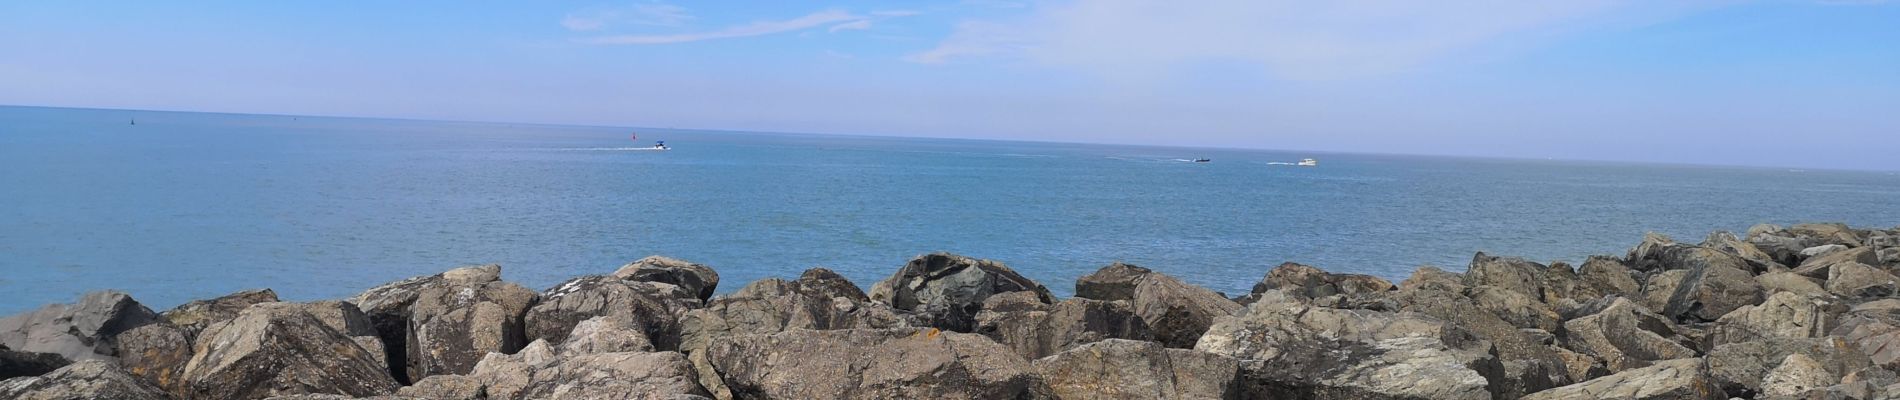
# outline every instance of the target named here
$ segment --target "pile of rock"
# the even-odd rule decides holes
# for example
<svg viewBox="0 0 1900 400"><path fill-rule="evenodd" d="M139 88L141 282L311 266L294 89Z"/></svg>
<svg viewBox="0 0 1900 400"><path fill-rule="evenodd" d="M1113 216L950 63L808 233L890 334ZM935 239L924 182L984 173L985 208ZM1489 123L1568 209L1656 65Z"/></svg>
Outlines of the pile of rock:
<svg viewBox="0 0 1900 400"><path fill-rule="evenodd" d="M819 399L952 398L993 399L1241 399L1264 398L1450 399L1691 398L1876 399L1900 396L1900 231L1858 230L1837 224L1754 227L1742 238L1721 231L1694 245L1651 234L1623 257L1593 256L1577 267L1478 253L1462 274L1424 266L1398 284L1373 276L1333 273L1291 262L1270 269L1251 292L1234 299L1149 269L1116 262L1076 281L1075 298L1061 299L1002 263L942 253L919 256L867 292L832 271L814 267L793 280L765 279L716 298L719 274L707 266L660 257L638 260L608 274L578 277L538 292L501 280L500 266L471 266L379 286L346 301L282 302L269 290L245 291L156 313L121 293L102 292L0 321L0 399L210 399Z"/></svg>

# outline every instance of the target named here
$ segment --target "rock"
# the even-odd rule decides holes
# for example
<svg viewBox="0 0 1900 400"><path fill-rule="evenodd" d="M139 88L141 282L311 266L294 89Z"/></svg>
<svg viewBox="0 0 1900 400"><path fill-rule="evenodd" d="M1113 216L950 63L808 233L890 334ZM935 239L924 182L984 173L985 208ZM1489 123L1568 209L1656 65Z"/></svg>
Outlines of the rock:
<svg viewBox="0 0 1900 400"><path fill-rule="evenodd" d="M159 314L159 319L182 329L187 338L192 338L212 323L227 321L254 304L280 301L272 289L257 289L237 292L209 300L198 300L189 302Z"/></svg>
<svg viewBox="0 0 1900 400"><path fill-rule="evenodd" d="M1878 298L1894 296L1900 288L1900 278L1882 270L1857 262L1845 262L1832 265L1825 287L1829 292L1848 298Z"/></svg>
<svg viewBox="0 0 1900 400"><path fill-rule="evenodd" d="M1542 284L1544 280L1543 273L1548 267L1519 258L1491 256L1481 252L1475 255L1463 277L1465 286L1492 286L1521 293L1532 299L1544 299Z"/></svg>
<svg viewBox="0 0 1900 400"><path fill-rule="evenodd" d="M1830 334L1841 337L1852 344L1869 357L1874 364L1891 369L1900 369L1900 299L1885 299L1857 305L1841 316L1839 325L1831 330Z"/></svg>
<svg viewBox="0 0 1900 400"><path fill-rule="evenodd" d="M1794 225L1787 229L1789 233L1799 237L1806 237L1818 239L1826 243L1839 244L1847 246L1858 246L1863 242L1853 229L1842 223L1803 223Z"/></svg>
<svg viewBox="0 0 1900 400"><path fill-rule="evenodd" d="M1566 348L1601 359L1612 373L1647 367L1658 361L1694 357L1695 351L1683 345L1673 326L1667 319L1623 298L1612 297L1599 300L1585 310L1587 314L1564 322L1560 342Z"/></svg>
<svg viewBox="0 0 1900 400"><path fill-rule="evenodd" d="M1747 397L1762 391L1762 378L1780 364L1791 354L1799 354L1819 362L1831 373L1838 375L1866 368L1872 365L1868 358L1842 339L1831 337L1806 339L1770 338L1753 341L1720 345L1709 351L1706 357L1712 379L1722 391L1732 396Z"/></svg>
<svg viewBox="0 0 1900 400"><path fill-rule="evenodd" d="M552 347L544 340L536 340L523 348L520 352L510 355L498 353L491 353L480 362L468 376L481 384L483 392L491 399L526 399L522 394L532 384L538 371L547 370L560 361ZM443 392L461 392L465 382L426 379L413 386L420 387L414 391L420 393Z"/></svg>
<svg viewBox="0 0 1900 400"><path fill-rule="evenodd" d="M916 257L890 277L874 286L869 296L872 300L887 303L897 309L916 313L932 326L958 332L971 332L975 327L975 314L981 309L983 301L992 295L1016 291L1035 292L1044 303L1053 303L1053 297L1045 287L1022 276L1001 263L945 253L934 253Z"/></svg>
<svg viewBox="0 0 1900 400"><path fill-rule="evenodd" d="M1504 379L1492 381L1502 398L1515 398L1530 393L1567 384L1572 382L1568 361L1559 357L1564 350L1546 345L1549 340L1535 337L1530 331L1519 329L1495 315L1479 307L1459 293L1433 289L1404 289L1393 297L1401 306L1396 310L1423 314L1440 320L1449 325L1458 327L1484 340L1491 342L1504 369ZM1590 371L1585 364L1583 371ZM1609 374L1605 371L1597 376Z"/></svg>
<svg viewBox="0 0 1900 400"><path fill-rule="evenodd" d="M157 317L153 312L124 293L105 291L88 293L72 304L51 304L31 312L0 318L0 345L20 351L57 354L69 360L101 360L114 361L116 346L113 339L117 334L152 322Z"/></svg>
<svg viewBox="0 0 1900 400"><path fill-rule="evenodd" d="M1301 264L1288 262L1273 269L1254 286L1251 293L1258 293L1275 289L1310 298L1319 298L1342 294L1349 295L1371 293L1380 293L1397 289L1389 281L1368 275L1328 273L1317 268Z"/></svg>
<svg viewBox="0 0 1900 400"><path fill-rule="evenodd" d="M736 399L846 399L937 398L1002 399L1046 397L1046 391L1034 374L1032 365L1009 350L979 335L910 328L906 329L813 331L797 330L767 335L738 335L715 338L707 347L709 361Z"/></svg>
<svg viewBox="0 0 1900 400"><path fill-rule="evenodd" d="M1879 264L1878 257L1872 248L1857 248L1825 253L1815 257L1805 259L1793 272L1812 278L1827 279L1831 276L1831 268L1837 265L1852 263L1871 265Z"/></svg>
<svg viewBox="0 0 1900 400"><path fill-rule="evenodd" d="M311 304L263 303L251 306L229 321L214 323L206 328L194 343L194 354L183 370L183 383L193 398L253 399L290 394L338 394L362 397L392 393L398 385L388 373L387 365L379 361L380 349L366 349L352 334L375 340L367 318L348 303L332 302Z"/></svg>
<svg viewBox="0 0 1900 400"><path fill-rule="evenodd" d="M1766 337L1797 338L1808 338L1824 336L1833 326L1833 315L1845 310L1828 311L1829 307L1838 307L1825 299L1809 297L1789 292L1780 292L1771 296L1759 306L1745 306L1717 320L1715 330L1708 336L1709 346L1754 340Z"/></svg>
<svg viewBox="0 0 1900 400"><path fill-rule="evenodd" d="M1829 372L1819 363L1804 355L1798 353L1788 355L1779 366L1772 370L1762 380L1762 396L1792 396L1804 393L1812 389L1825 388L1839 382L1839 377Z"/></svg>
<svg viewBox="0 0 1900 400"><path fill-rule="evenodd" d="M1602 296L1593 289L1581 284L1575 271L1569 264L1560 261L1551 263L1540 275L1545 279L1540 284L1544 289L1544 297L1539 300L1549 308L1562 307L1573 307L1581 300L1591 300Z"/></svg>
<svg viewBox="0 0 1900 400"><path fill-rule="evenodd" d="M671 284L679 287L694 295L702 301L709 299L715 291L720 279L718 274L711 268L703 265L660 256L650 256L627 264L614 272L613 276L628 280Z"/></svg>
<svg viewBox="0 0 1900 400"><path fill-rule="evenodd" d="M1775 257L1761 250L1753 244L1739 239L1731 233L1724 231L1715 231L1710 234L1700 246L1717 250L1736 256L1747 262L1750 266L1749 271L1759 272L1777 268L1785 268L1780 262L1776 261Z"/></svg>
<svg viewBox="0 0 1900 400"><path fill-rule="evenodd" d="M827 299L841 297L860 303L868 302L869 298L857 285L833 271L825 268L812 268L803 272L799 278L793 282L795 290L808 296Z"/></svg>
<svg viewBox="0 0 1900 400"><path fill-rule="evenodd" d="M1369 398L1490 399L1494 394L1488 383L1503 376L1502 367L1490 353L1491 346L1439 321L1420 314L1331 309L1286 302L1261 302L1250 305L1247 314L1220 318L1197 343L1195 350L1231 357L1241 362L1240 398Z"/></svg>
<svg viewBox="0 0 1900 400"><path fill-rule="evenodd" d="M1803 249L1798 253L1805 258L1811 258L1838 251L1843 251L1848 249L1847 246L1836 244L1829 244L1827 245L1815 246Z"/></svg>
<svg viewBox="0 0 1900 400"><path fill-rule="evenodd" d="M680 337L679 316L688 310L699 308L701 303L694 294L671 284L622 280L611 276L592 275L572 279L549 289L541 295L540 301L531 307L524 317L525 331L528 340L544 339L555 345L561 344L580 322L600 316L609 316L626 319L644 328L643 332L660 351L678 349Z"/></svg>
<svg viewBox="0 0 1900 400"><path fill-rule="evenodd" d="M1593 356L1568 350L1560 347L1552 348L1566 368L1565 373L1570 382L1582 382L1612 374L1602 360ZM1522 396L1509 396L1513 398Z"/></svg>
<svg viewBox="0 0 1900 400"><path fill-rule="evenodd" d="M0 398L22 400L59 400L82 399L115 400L161 400L168 399L167 395L156 388L152 387L125 373L122 369L108 361L96 360L83 360L36 377L21 377L0 381Z"/></svg>
<svg viewBox="0 0 1900 400"><path fill-rule="evenodd" d="M861 301L862 295L854 296L845 287L855 289L855 285L822 269L818 272L808 271L798 280L763 279L748 285L727 297L712 299L705 308L688 311L679 320L681 331L681 351L685 352L698 370L702 385L717 398L731 398L703 351L713 338L744 334L770 334L796 329L828 330L835 329L875 329L909 327L923 325L912 316L895 310L884 304ZM1028 292L1012 292L999 297L1021 293L1029 295L1039 305L1041 300Z"/></svg>
<svg viewBox="0 0 1900 400"><path fill-rule="evenodd" d="M487 398L484 385L480 379L459 375L433 375L416 382L412 385L398 389L396 396L443 400L474 400ZM500 400L508 397L499 397Z"/></svg>
<svg viewBox="0 0 1900 400"><path fill-rule="evenodd" d="M1076 286L1076 297L1107 301L1124 300L1133 300L1136 287L1142 278L1153 272L1149 269L1133 265L1116 262L1091 274L1077 279Z"/></svg>
<svg viewBox="0 0 1900 400"><path fill-rule="evenodd" d="M1463 292L1468 287L1463 283L1464 277L1460 274L1448 272L1433 266L1421 266L1415 270L1413 274L1400 284L1400 290L1416 290L1423 289L1440 290L1452 292Z"/></svg>
<svg viewBox="0 0 1900 400"><path fill-rule="evenodd" d="M72 362L57 354L16 351L0 347L0 380L18 377L24 377L39 376L71 364Z"/></svg>
<svg viewBox="0 0 1900 400"><path fill-rule="evenodd" d="M1081 345L1108 339L1150 340L1153 336L1146 324L1126 302L1111 302L1080 298L1069 299L1051 306L1043 304L1029 292L1014 292L990 297L986 302L984 311L978 313L976 332L1007 346L1026 359L1038 359Z"/></svg>
<svg viewBox="0 0 1900 400"><path fill-rule="evenodd" d="M1680 280L1672 282L1661 279L1652 279L1651 285L1644 288L1645 296L1652 299L1663 298L1662 304L1654 304L1660 314L1680 321L1713 321L1741 307L1760 303L1763 298L1763 289L1748 271L1727 266L1710 264L1697 264L1679 275Z"/></svg>
<svg viewBox="0 0 1900 400"><path fill-rule="evenodd" d="M1660 362L1648 367L1630 370L1580 383L1536 393L1523 398L1527 400L1590 399L1621 399L1644 400L1685 399L1705 399L1718 400L1727 398L1715 388L1701 359L1689 358Z"/></svg>
<svg viewBox="0 0 1900 400"><path fill-rule="evenodd" d="M1590 288L1591 296L1583 297L1577 297L1579 301L1603 297L1607 295L1614 295L1624 297L1635 297L1641 293L1641 287L1632 277L1629 269L1619 260L1610 257L1592 256L1578 269L1578 281L1581 286Z"/></svg>
<svg viewBox="0 0 1900 400"><path fill-rule="evenodd" d="M416 277L381 285L366 291L351 299L369 319L380 340L384 345L385 359L394 361L388 363L391 374L403 383L411 382L407 358L411 310L422 291L429 288L447 285L465 286L480 285L500 280L500 265L489 264L456 268L436 275Z"/></svg>
<svg viewBox="0 0 1900 400"><path fill-rule="evenodd" d="M1056 398L1068 400L1125 399L1221 399L1234 398L1233 390L1238 364L1231 358L1214 354L1182 349L1168 349L1154 342L1114 339L1109 339L1079 346L1035 361L1035 367Z"/></svg>
<svg viewBox="0 0 1900 400"><path fill-rule="evenodd" d="M443 284L424 287L419 290L410 311L410 324L404 341L407 381L415 381L427 376L445 374L466 374L489 352L514 353L527 343L523 322L526 311L538 298L535 292L522 286L498 280L479 283L444 279Z"/></svg>
<svg viewBox="0 0 1900 400"><path fill-rule="evenodd" d="M1192 348L1200 337L1217 318L1232 315L1243 310L1242 306L1211 290L1187 284L1163 273L1151 273L1139 279L1131 305L1154 335L1154 339L1171 348Z"/></svg>
<svg viewBox="0 0 1900 400"><path fill-rule="evenodd" d="M1793 272L1773 272L1756 276L1755 279L1768 294L1780 292L1789 292L1806 296L1825 296L1829 294L1822 284L1821 280L1800 275Z"/></svg>
<svg viewBox="0 0 1900 400"><path fill-rule="evenodd" d="M182 398L190 393L182 378L183 371L193 354L193 346L186 329L167 323L153 323L117 335L120 357L119 363L128 373L141 379L145 382ZM220 318L225 321L237 316L233 314L228 318Z"/></svg>
<svg viewBox="0 0 1900 400"><path fill-rule="evenodd" d="M1547 305L1523 292L1488 285L1471 287L1467 294L1477 305L1519 328L1533 328L1548 331L1554 331L1558 328L1559 315Z"/></svg>
<svg viewBox="0 0 1900 400"><path fill-rule="evenodd" d="M1625 262L1631 268L1640 271L1675 270L1679 269L1698 270L1717 267L1735 269L1749 276L1762 271L1739 256L1713 248L1677 243L1665 236L1654 233L1646 234L1644 241L1629 252Z"/></svg>
<svg viewBox="0 0 1900 400"><path fill-rule="evenodd" d="M627 352L653 352L655 347L644 334L639 325L628 319L609 316L601 316L584 321L578 324L558 349L559 354L589 354Z"/></svg>
<svg viewBox="0 0 1900 400"><path fill-rule="evenodd" d="M534 371L532 377L521 391L519 397L525 399L591 399L608 400L631 399L667 400L705 398L709 394L699 386L692 366L683 354L676 352L618 352L580 355L564 358L557 363Z"/></svg>

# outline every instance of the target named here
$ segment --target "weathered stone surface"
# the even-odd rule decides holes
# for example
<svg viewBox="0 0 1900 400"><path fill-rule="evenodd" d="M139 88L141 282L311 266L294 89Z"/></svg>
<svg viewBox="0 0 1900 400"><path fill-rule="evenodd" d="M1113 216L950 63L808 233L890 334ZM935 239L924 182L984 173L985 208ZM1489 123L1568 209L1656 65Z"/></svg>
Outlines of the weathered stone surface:
<svg viewBox="0 0 1900 400"><path fill-rule="evenodd" d="M1680 399L1703 399L1718 400L1728 398L1715 388L1708 374L1707 368L1700 359L1690 358L1660 362L1648 367L1626 371L1580 383L1536 393L1524 398L1530 400L1607 399L1657 400Z"/></svg>
<svg viewBox="0 0 1900 400"><path fill-rule="evenodd" d="M280 301L275 292L268 288L242 291L212 299L191 301L159 314L158 319L183 329L187 338L192 338L212 323L230 320L243 310L254 304Z"/></svg>
<svg viewBox="0 0 1900 400"><path fill-rule="evenodd" d="M1269 290L1281 290L1291 294L1312 298L1319 298L1336 295L1352 295L1372 293L1381 293L1397 289L1391 282L1369 275L1328 273L1317 268L1297 263L1287 262L1273 269L1259 282L1254 285L1251 293L1259 293Z"/></svg>
<svg viewBox="0 0 1900 400"><path fill-rule="evenodd" d="M628 319L610 316L602 316L583 321L578 324L558 349L559 353L566 355L626 352L654 352L654 346L642 331L639 325Z"/></svg>
<svg viewBox="0 0 1900 400"><path fill-rule="evenodd" d="M156 318L156 314L124 293L103 291L85 294L74 304L51 304L31 312L0 318L0 344L14 350L57 354L69 360L112 360L117 350L113 339L119 333L150 323Z"/></svg>
<svg viewBox="0 0 1900 400"><path fill-rule="evenodd" d="M436 275L422 276L384 284L370 289L351 299L369 319L379 339L384 345L385 359L394 361L388 363L391 374L404 383L411 382L407 359L409 334L412 307L423 290L447 285L460 286L479 285L500 280L501 269L499 265L490 264L455 268Z"/></svg>
<svg viewBox="0 0 1900 400"><path fill-rule="evenodd" d="M26 376L38 376L69 365L70 361L59 355L50 353L40 353L16 351L0 346L0 380Z"/></svg>
<svg viewBox="0 0 1900 400"><path fill-rule="evenodd" d="M1880 269L1857 262L1844 262L1835 264L1830 268L1826 288L1829 292L1848 298L1875 298L1890 297L1900 292L1900 278Z"/></svg>
<svg viewBox="0 0 1900 400"><path fill-rule="evenodd" d="M978 313L976 332L1007 346L1026 359L1035 359L1048 356L1076 346L1108 339L1151 340L1152 334L1145 323L1126 302L1111 302L1079 298L1070 299L1053 305L1043 304L1030 292L1015 292L991 297L986 301L984 311Z"/></svg>
<svg viewBox="0 0 1900 400"><path fill-rule="evenodd" d="M1854 263L1872 265L1880 263L1874 249L1868 248L1856 248L1825 253L1814 257L1805 259L1793 272L1812 278L1827 279L1831 276L1833 266Z"/></svg>
<svg viewBox="0 0 1900 400"><path fill-rule="evenodd" d="M524 317L527 340L544 339L555 345L561 344L580 322L596 317L607 316L626 319L643 327L643 332L659 350L672 350L678 348L680 338L679 315L691 309L699 308L701 303L694 294L670 284L624 280L609 276L593 275L572 279L547 290Z"/></svg>
<svg viewBox="0 0 1900 400"><path fill-rule="evenodd" d="M1745 306L1717 320L1715 328L1706 339L1711 346L1759 339L1764 337L1807 338L1823 336L1833 327L1833 316L1841 311L1839 306L1824 298L1814 298L1790 292L1778 292L1759 305ZM1838 308L1830 313L1830 308Z"/></svg>
<svg viewBox="0 0 1900 400"><path fill-rule="evenodd" d="M1705 357L1709 366L1711 379L1729 396L1750 397L1761 392L1763 379L1769 371L1781 364L1789 354L1800 354L1819 362L1831 373L1838 375L1862 369L1872 365L1868 358L1843 340L1832 337L1805 339L1770 338L1754 341L1728 344L1715 347Z"/></svg>
<svg viewBox="0 0 1900 400"><path fill-rule="evenodd" d="M675 400L707 398L708 393L698 385L694 370L683 354L676 352L620 352L578 355L562 358L558 363L535 370L527 385L522 388L518 398L537 399L616 400L620 399Z"/></svg>
<svg viewBox="0 0 1900 400"><path fill-rule="evenodd" d="M1497 257L1480 252L1475 255L1463 277L1463 284L1470 287L1491 286L1520 293L1532 299L1544 299L1542 283L1545 280L1543 274L1547 267L1537 263L1514 257Z"/></svg>
<svg viewBox="0 0 1900 400"><path fill-rule="evenodd" d="M1639 271L1678 270L1731 269L1742 272L1746 276L1752 276L1754 272L1762 272L1740 256L1713 248L1677 243L1665 236L1651 232L1645 238L1643 242L1631 250L1625 260L1626 266ZM1692 276L1699 274L1692 272Z"/></svg>
<svg viewBox="0 0 1900 400"><path fill-rule="evenodd" d="M1608 257L1592 256L1586 260L1578 270L1578 279L1581 286L1590 288L1589 297L1580 296L1575 298L1581 301L1585 301L1609 295L1614 295L1624 297L1635 297L1641 293L1641 285L1632 277L1630 269L1620 260Z"/></svg>
<svg viewBox="0 0 1900 400"><path fill-rule="evenodd" d="M367 318L348 303L332 302L325 304L261 303L249 307L232 320L212 324L201 333L194 343L194 355L183 370L182 377L193 398L252 399L291 394L318 393L370 396L391 393L398 386L379 357L380 350L365 349L353 335L375 340Z"/></svg>
<svg viewBox="0 0 1900 400"><path fill-rule="evenodd" d="M971 332L975 327L975 314L981 310L983 301L992 295L1016 291L1036 292L1044 303L1053 303L1053 297L1045 287L1022 276L999 262L977 259L946 253L932 253L914 258L890 277L874 286L869 296L872 300L887 303L897 309L915 313L931 326L958 332Z"/></svg>
<svg viewBox="0 0 1900 400"><path fill-rule="evenodd" d="M770 335L740 335L716 338L707 346L709 360L735 399L848 399L935 398L1008 399L1045 397L1046 392L1029 363L1002 346L981 336L928 329L892 329L880 330L789 331Z"/></svg>
<svg viewBox="0 0 1900 400"><path fill-rule="evenodd" d="M698 370L702 385L716 397L730 399L732 395L718 378L703 350L713 338L744 334L770 334L796 329L828 330L835 329L876 329L910 327L923 325L914 316L894 310L887 305L859 300L866 297L842 289L856 287L826 270L816 269L807 272L797 280L766 279L754 282L727 297L713 299L705 308L688 311L680 318L681 334L681 349ZM1029 292L1010 292L993 298L1026 293L1036 304L1041 304L1040 298Z"/></svg>
<svg viewBox="0 0 1900 400"><path fill-rule="evenodd" d="M1587 309L1585 315L1566 321L1560 339L1563 347L1601 359L1610 371L1617 372L1646 367L1657 361L1693 357L1697 354L1690 348L1683 345L1673 325L1666 319L1622 298L1605 298L1597 301Z"/></svg>
<svg viewBox="0 0 1900 400"><path fill-rule="evenodd" d="M181 397L190 393L182 378L183 369L192 357L193 346L186 329L167 323L153 323L118 334L120 357L119 363L129 373L156 387ZM232 314L230 318L235 318L236 314Z"/></svg>
<svg viewBox="0 0 1900 400"><path fill-rule="evenodd" d="M1679 321L1713 321L1741 307L1760 303L1763 299L1763 290L1750 273L1740 269L1718 265L1698 265L1684 269L1678 274L1660 274L1653 278L1644 289L1645 297L1650 300L1651 309L1663 315Z"/></svg>
<svg viewBox="0 0 1900 400"><path fill-rule="evenodd" d="M1852 344L1869 357L1874 364L1891 369L1900 369L1900 299L1883 299L1857 305L1841 316L1839 325L1831 330L1830 334L1841 337Z"/></svg>
<svg viewBox="0 0 1900 400"><path fill-rule="evenodd" d="M1824 296L1829 293L1822 285L1822 280L1808 277L1792 272L1773 272L1756 276L1755 280L1762 286L1765 292L1771 295L1778 292L1790 292L1806 296Z"/></svg>
<svg viewBox="0 0 1900 400"><path fill-rule="evenodd" d="M109 361L95 360L85 360L58 369L41 376L31 377L21 377L0 381L0 398L19 400L75 400L79 399L116 400L163 400L168 398L165 393L140 381Z"/></svg>
<svg viewBox="0 0 1900 400"><path fill-rule="evenodd" d="M1842 223L1800 223L1787 228L1787 232L1796 236L1814 238L1830 244L1838 244L1851 247L1860 245L1864 242L1853 229Z"/></svg>
<svg viewBox="0 0 1900 400"><path fill-rule="evenodd" d="M660 256L650 256L627 264L614 272L613 276L628 280L671 284L680 287L703 301L709 299L715 292L720 279L716 271L704 265Z"/></svg>
<svg viewBox="0 0 1900 400"><path fill-rule="evenodd" d="M870 298L857 285L841 275L831 270L824 268L811 268L803 272L798 279L792 282L796 291L811 297L827 299L842 297L852 301L861 303L868 302Z"/></svg>
<svg viewBox="0 0 1900 400"><path fill-rule="evenodd" d="M485 385L478 379L472 377L460 375L433 375L416 382L412 385L398 389L396 396L413 397L440 400L473 400L486 398ZM502 400L507 397L497 397Z"/></svg>
<svg viewBox="0 0 1900 400"><path fill-rule="evenodd" d="M1217 318L1232 315L1243 310L1242 306L1213 291L1188 284L1161 273L1151 273L1141 278L1136 288L1132 305L1136 314L1140 316L1154 335L1154 339L1171 348L1192 348L1200 337Z"/></svg>
<svg viewBox="0 0 1900 400"><path fill-rule="evenodd" d="M1260 302L1250 305L1247 314L1220 318L1197 343L1195 350L1232 357L1240 362L1243 373L1239 384L1241 398L1490 399L1495 394L1488 384L1493 379L1502 379L1502 367L1490 353L1490 344L1421 314L1319 308L1292 302Z"/></svg>
<svg viewBox="0 0 1900 400"><path fill-rule="evenodd" d="M513 353L526 344L523 319L527 309L538 297L531 289L503 281L476 282L452 282L445 279L444 284L420 288L410 311L410 322L405 341L408 382L438 374L466 374L489 352Z"/></svg>
<svg viewBox="0 0 1900 400"><path fill-rule="evenodd" d="M1107 301L1124 300L1133 300L1136 287L1142 278L1154 272L1149 269L1133 265L1116 262L1091 274L1078 278L1076 284L1076 297Z"/></svg>
<svg viewBox="0 0 1900 400"><path fill-rule="evenodd" d="M1802 354L1797 353L1788 355L1779 366L1772 370L1763 378L1761 394L1769 397L1798 395L1813 389L1822 389L1840 382L1838 376L1828 371L1818 362Z"/></svg>
<svg viewBox="0 0 1900 400"><path fill-rule="evenodd" d="M1559 323L1559 315L1546 304L1521 292L1490 285L1474 286L1466 293L1477 305L1519 328L1532 328L1555 332Z"/></svg>
<svg viewBox="0 0 1900 400"><path fill-rule="evenodd" d="M1750 266L1749 271L1757 273L1778 268L1787 268L1775 259L1775 257L1763 251L1753 244L1739 239L1734 235L1726 231L1715 231L1710 234L1700 246L1713 249L1737 256L1747 262Z"/></svg>
<svg viewBox="0 0 1900 400"><path fill-rule="evenodd" d="M1068 400L1135 399L1232 399L1239 364L1232 358L1215 354L1183 349L1168 349L1155 342L1109 339L1079 346L1035 361L1034 366L1056 399Z"/></svg>
<svg viewBox="0 0 1900 400"><path fill-rule="evenodd" d="M1573 382L1568 361L1558 357L1563 350L1549 346L1545 339L1532 337L1530 332L1518 328L1478 306L1459 293L1427 287L1423 289L1408 288L1398 292L1392 297L1401 305L1397 310L1424 314L1467 331L1481 339L1491 342L1504 369L1504 378L1492 381L1501 398L1512 398ZM1596 376L1608 375L1606 371ZM1590 371L1585 364L1583 371Z"/></svg>
<svg viewBox="0 0 1900 400"><path fill-rule="evenodd" d="M1446 271L1432 266L1421 266L1415 270L1413 274L1400 284L1400 289L1404 290L1427 289L1462 293L1466 288L1463 275Z"/></svg>

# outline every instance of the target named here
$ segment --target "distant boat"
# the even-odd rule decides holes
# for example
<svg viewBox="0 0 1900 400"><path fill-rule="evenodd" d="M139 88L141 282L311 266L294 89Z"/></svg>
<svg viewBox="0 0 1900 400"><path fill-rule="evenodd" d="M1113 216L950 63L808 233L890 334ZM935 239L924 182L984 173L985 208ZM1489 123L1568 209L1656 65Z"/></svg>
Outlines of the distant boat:
<svg viewBox="0 0 1900 400"><path fill-rule="evenodd" d="M1204 158L1201 158L1193 160L1193 162L1198 163L1206 163L1211 162L1211 159Z"/></svg>
<svg viewBox="0 0 1900 400"><path fill-rule="evenodd" d="M1317 166L1317 160L1312 158L1306 158L1295 164L1299 166L1312 167Z"/></svg>
<svg viewBox="0 0 1900 400"><path fill-rule="evenodd" d="M136 125L136 120L132 118L129 124L130 125Z"/></svg>
<svg viewBox="0 0 1900 400"><path fill-rule="evenodd" d="M648 150L670 150L670 147L667 146L664 141L656 141L656 144L650 147L643 149ZM630 139L634 141L638 141L637 132L630 134Z"/></svg>

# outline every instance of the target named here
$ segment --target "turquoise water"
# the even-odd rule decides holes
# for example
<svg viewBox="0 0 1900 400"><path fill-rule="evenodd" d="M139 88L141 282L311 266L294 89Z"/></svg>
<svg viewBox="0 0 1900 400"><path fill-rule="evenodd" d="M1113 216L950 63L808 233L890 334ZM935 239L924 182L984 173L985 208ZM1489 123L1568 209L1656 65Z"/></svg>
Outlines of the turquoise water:
<svg viewBox="0 0 1900 400"><path fill-rule="evenodd" d="M1651 229L1695 242L1712 229L1744 230L1756 222L1841 221L1863 226L1900 225L1900 175L1884 172L1815 171L953 140L769 134L642 129L642 140L666 140L675 151L625 151L628 129L305 117L0 107L0 315L72 299L85 290L121 289L157 308L248 288L271 287L288 299L340 298L380 283L470 263L501 263L506 278L540 290L576 274L605 273L644 255L663 254L713 265L723 275L723 292L764 277L792 277L810 266L827 265L867 287L921 252L947 251L1000 260L1066 296L1075 278L1116 260L1145 265L1230 294L1243 293L1271 267L1288 260L1398 280L1423 263L1461 269L1475 250L1570 262L1591 254L1621 254ZM1317 169L1272 164L1319 157ZM1800 155L1735 154L1739 162ZM1215 160L1205 164L1175 161L1203 157Z"/></svg>

